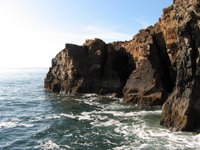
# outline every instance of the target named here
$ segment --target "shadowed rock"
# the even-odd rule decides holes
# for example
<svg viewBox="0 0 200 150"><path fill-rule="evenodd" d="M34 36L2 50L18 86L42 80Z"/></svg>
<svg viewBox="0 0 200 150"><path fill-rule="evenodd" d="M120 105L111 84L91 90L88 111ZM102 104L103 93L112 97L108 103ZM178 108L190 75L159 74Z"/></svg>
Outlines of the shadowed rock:
<svg viewBox="0 0 200 150"><path fill-rule="evenodd" d="M97 93L101 94L114 93L121 94L122 87L124 86L126 79L129 75L134 68L134 64L133 60L129 60L128 54L124 53L125 54L121 54L120 50L115 50L113 44L106 44L102 40L98 39L88 40L81 46L74 45L70 44L66 44L65 49L60 52L52 61L52 66L49 71L45 80L45 88L50 91L58 93L62 92L63 93L69 93L73 94L78 93ZM130 66L130 73L127 70L126 66ZM127 73L123 72L124 65Z"/></svg>
<svg viewBox="0 0 200 150"><path fill-rule="evenodd" d="M200 124L200 117L199 119L200 111L200 71L199 73L200 63L199 64L200 57L199 53L200 47L200 29L199 31L200 2L199 0L175 0L172 11L176 14L174 18L174 22L176 22L174 26L173 34L176 40L172 41L173 48L169 49L169 52L172 56L172 61L175 65L176 75L176 85L173 92L163 106L163 111L162 115L161 124L174 130L181 130L192 131L198 128Z"/></svg>
<svg viewBox="0 0 200 150"><path fill-rule="evenodd" d="M124 88L124 102L131 102L136 103L140 105L145 106L162 105L166 100L168 93L172 91L173 85L173 81L171 74L172 74L170 69L171 65L168 56L166 52L166 47L163 37L159 35L161 33L160 28L159 30L156 24L154 27L150 27L145 30L141 30L140 33L135 36L132 41L129 42L128 46L126 46L128 51L132 54L136 63L136 70L133 71L131 75L127 81L126 85Z"/></svg>

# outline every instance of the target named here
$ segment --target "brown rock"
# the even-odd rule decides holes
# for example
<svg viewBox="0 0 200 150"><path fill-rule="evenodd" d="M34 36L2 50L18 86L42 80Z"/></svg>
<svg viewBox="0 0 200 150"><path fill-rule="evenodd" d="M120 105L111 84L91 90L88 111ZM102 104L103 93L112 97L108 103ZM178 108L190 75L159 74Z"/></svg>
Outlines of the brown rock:
<svg viewBox="0 0 200 150"><path fill-rule="evenodd" d="M96 93L103 94L112 93L121 94L123 89L123 100L127 103L135 103L144 106L163 105L162 112L161 124L174 130L183 130L192 131L200 126L200 50L200 0L174 0L174 4L163 10L163 14L159 20L155 25L142 30L129 41L123 42L115 42L108 44L99 39L87 40L83 46L79 46L70 44L66 44L65 49L60 52L52 61L52 67L50 68L45 80L45 88L50 91L60 93Z"/></svg>
<svg viewBox="0 0 200 150"><path fill-rule="evenodd" d="M173 85L172 77L170 72L171 65L168 56L166 52L166 45L164 40L162 34L160 36L161 30L155 24L155 28L149 27L145 30L141 30L139 34L136 35L127 47L127 51L131 53L136 63L136 69L131 75L127 81L126 85L124 88L124 102L131 102L139 104L145 106L162 105L165 101L167 97L168 93L172 91Z"/></svg>
<svg viewBox="0 0 200 150"><path fill-rule="evenodd" d="M199 95L200 87L200 77L198 73L199 64L198 61L200 56L199 53L200 40L199 19L199 2L192 0L187 0L179 1L181 0L176 0L174 6L174 10L176 13L178 19L177 20L178 23L176 27L177 29L176 36L178 37L176 43L177 47L175 49L176 53L175 54L175 59L173 59L173 63L176 64L176 85L174 91L163 106L163 111L162 115L161 124L174 130L183 130L190 131L194 130L199 127L200 123L199 114L200 116L200 106L199 108L200 100L200 93Z"/></svg>
<svg viewBox="0 0 200 150"><path fill-rule="evenodd" d="M116 50L112 44L105 44L102 40L98 39L92 40L86 40L85 44L82 46L67 44L66 45L65 49L60 52L52 61L52 67L50 68L45 80L45 88L49 91L60 93L93 93L105 94L110 93L118 93L120 94L127 78L130 74L134 68L134 64L133 60L130 60L129 55L125 53L120 50Z"/></svg>

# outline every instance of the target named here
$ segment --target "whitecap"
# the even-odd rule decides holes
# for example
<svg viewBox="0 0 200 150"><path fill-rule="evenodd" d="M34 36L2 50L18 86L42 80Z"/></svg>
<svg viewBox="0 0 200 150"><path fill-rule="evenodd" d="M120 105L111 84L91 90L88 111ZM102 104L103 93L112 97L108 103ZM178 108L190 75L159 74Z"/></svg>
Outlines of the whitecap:
<svg viewBox="0 0 200 150"><path fill-rule="evenodd" d="M64 147L68 149L72 148L68 145L62 145L62 147Z"/></svg>
<svg viewBox="0 0 200 150"><path fill-rule="evenodd" d="M139 115L135 112L130 112L126 113L122 111L111 111L103 110L101 111L93 111L94 114L110 114L117 117L134 117Z"/></svg>
<svg viewBox="0 0 200 150"><path fill-rule="evenodd" d="M44 117L46 119L57 119L61 118L61 116L57 114L50 114Z"/></svg>
<svg viewBox="0 0 200 150"><path fill-rule="evenodd" d="M65 134L64 137L70 137L74 135L71 133L69 134Z"/></svg>
<svg viewBox="0 0 200 150"><path fill-rule="evenodd" d="M33 127L33 125L31 124L20 123L20 120L18 119L13 119L9 121L4 121L0 122L0 128L7 128L22 127L27 127L25 128Z"/></svg>
<svg viewBox="0 0 200 150"><path fill-rule="evenodd" d="M24 123L18 125L24 127L29 128L35 126L31 124L22 124Z"/></svg>
<svg viewBox="0 0 200 150"><path fill-rule="evenodd" d="M93 93L87 93L83 95L83 98L92 97L97 96L97 94Z"/></svg>
<svg viewBox="0 0 200 150"><path fill-rule="evenodd" d="M29 119L29 122L36 122L41 120L45 118L43 117L39 116L41 117L37 116L35 117L33 117Z"/></svg>
<svg viewBox="0 0 200 150"><path fill-rule="evenodd" d="M82 112L81 115L78 116L78 120L94 120L92 113L93 112Z"/></svg>
<svg viewBox="0 0 200 150"><path fill-rule="evenodd" d="M60 115L61 117L65 117L73 119L77 118L76 117L76 116L72 114L68 114L62 113Z"/></svg>
<svg viewBox="0 0 200 150"><path fill-rule="evenodd" d="M125 145L121 146L118 146L112 149L115 150L131 150L130 146L126 146Z"/></svg>
<svg viewBox="0 0 200 150"><path fill-rule="evenodd" d="M29 122L35 122L43 120L47 120L56 119L60 119L62 115L63 117L64 115L63 114L59 115L61 114L49 114L45 115L35 116L29 119Z"/></svg>
<svg viewBox="0 0 200 150"><path fill-rule="evenodd" d="M118 120L110 119L107 121L101 121L97 119L95 121L90 123L92 125L96 127L102 126L106 127L111 126L119 126L120 124L120 122Z"/></svg>
<svg viewBox="0 0 200 150"><path fill-rule="evenodd" d="M53 142L54 141L49 140L45 142L39 142L40 144L40 148L43 150L59 150L60 148L60 146Z"/></svg>
<svg viewBox="0 0 200 150"><path fill-rule="evenodd" d="M141 116L148 115L160 115L162 112L162 110L146 111L142 110L144 111L141 111L135 112L139 115L143 115Z"/></svg>
<svg viewBox="0 0 200 150"><path fill-rule="evenodd" d="M82 120L93 120L93 119L90 112L83 112L79 115L68 114L62 113L60 115L61 117L65 117L73 119L78 119L79 121Z"/></svg>
<svg viewBox="0 0 200 150"><path fill-rule="evenodd" d="M17 126L17 122L7 121L3 122L5 121L1 122L0 123L0 128L13 128Z"/></svg>
<svg viewBox="0 0 200 150"><path fill-rule="evenodd" d="M171 132L168 130L163 128L155 127L151 127L146 124L146 122L141 119L136 117L135 119L139 122L136 124L132 123L132 125L126 123L122 123L120 126L116 127L114 131L117 133L121 134L124 138L125 142L124 147L119 147L113 148L117 150L124 149L128 149L133 146L138 148L136 149L146 150L150 150L156 148L151 146L153 145L158 149L163 149L163 144L165 145L165 149L168 150L176 150L178 149L183 150L187 149L189 150L196 149L200 149L200 135L192 135L192 133L176 132ZM132 137L137 137L137 141L130 141L131 136ZM140 141L144 142L146 144L141 145Z"/></svg>
<svg viewBox="0 0 200 150"><path fill-rule="evenodd" d="M94 102L95 98L90 98L89 100L83 101L85 104L92 106L97 106L98 108L102 108L101 104L99 102L95 101Z"/></svg>
<svg viewBox="0 0 200 150"><path fill-rule="evenodd" d="M142 144L139 149L142 150L155 150L155 149L152 145L148 144Z"/></svg>

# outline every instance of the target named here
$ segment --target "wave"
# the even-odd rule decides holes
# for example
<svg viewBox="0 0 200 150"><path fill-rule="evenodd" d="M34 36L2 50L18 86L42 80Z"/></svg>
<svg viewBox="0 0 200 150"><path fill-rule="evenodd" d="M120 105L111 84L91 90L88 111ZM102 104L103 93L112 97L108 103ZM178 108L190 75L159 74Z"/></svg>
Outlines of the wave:
<svg viewBox="0 0 200 150"><path fill-rule="evenodd" d="M0 129L3 128L11 128L20 127L24 127L29 128L35 126L31 124L20 123L22 122L18 119L12 119L14 120L6 121L1 121L0 124Z"/></svg>
<svg viewBox="0 0 200 150"><path fill-rule="evenodd" d="M171 132L168 130L161 127L153 127L149 126L146 122L141 119L139 123L132 123L131 125L126 123L121 123L120 127L116 127L115 132L122 135L125 140L122 146L118 146L112 149L116 150L127 149L132 149L133 146L135 149L146 150L157 150L161 149L166 150L177 150L177 149L181 150L185 150L200 149L200 135L192 135L192 133L182 133L184 132L177 133ZM138 140L131 140L132 137L136 138Z"/></svg>
<svg viewBox="0 0 200 150"><path fill-rule="evenodd" d="M43 150L60 150L60 146L53 142L54 141L49 140L45 142L40 142L39 141L40 145L39 147Z"/></svg>

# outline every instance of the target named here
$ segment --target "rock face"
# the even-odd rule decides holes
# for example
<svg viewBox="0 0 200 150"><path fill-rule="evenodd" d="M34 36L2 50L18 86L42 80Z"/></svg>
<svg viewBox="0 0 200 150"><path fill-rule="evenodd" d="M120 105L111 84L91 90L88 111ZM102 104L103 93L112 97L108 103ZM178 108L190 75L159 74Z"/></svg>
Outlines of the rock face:
<svg viewBox="0 0 200 150"><path fill-rule="evenodd" d="M194 130L199 127L200 123L200 117L199 119L200 111L200 54L199 56L200 48L200 29L199 31L200 23L200 0L176 0L173 5L173 9L169 10L171 12L173 11L175 15L174 18L170 18L174 21L173 39L171 43L173 45L169 52L172 57L171 61L174 65L176 73L176 84L172 94L169 97L163 106L163 111L162 115L161 124L174 130L184 130L189 131Z"/></svg>
<svg viewBox="0 0 200 150"><path fill-rule="evenodd" d="M49 91L60 93L96 93L100 94L115 93L123 96L124 103L134 103L146 107L157 105L163 105L162 112L161 124L174 130L182 130L191 131L200 126L200 94L200 28L200 0L174 0L173 4L163 10L163 14L158 23L143 30L140 30L138 34L134 36L132 40L124 42L115 42L108 44L99 39L88 40L81 46L70 44L66 44L65 49L60 52L52 61L52 67L50 68L45 80L45 88Z"/></svg>
<svg viewBox="0 0 200 150"><path fill-rule="evenodd" d="M134 62L131 58L127 53L123 52L123 49L115 50L113 44L106 44L102 40L98 39L88 40L81 46L74 45L70 44L66 44L65 49L58 53L56 57L52 61L52 66L49 71L45 80L45 88L50 91L58 93L62 92L63 93L97 93L101 94L114 93L121 94L122 88L123 88L127 78L131 72L135 68Z"/></svg>
<svg viewBox="0 0 200 150"><path fill-rule="evenodd" d="M170 61L168 56L166 52L165 42L163 38L158 24L153 27L150 27L145 30L141 30L126 47L127 51L131 53L135 61L136 65L136 69L132 73L127 81L123 91L124 93L124 102L133 102L144 106L161 105L165 102L168 95L173 89L173 80Z"/></svg>

